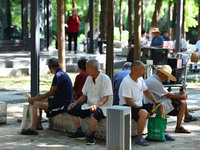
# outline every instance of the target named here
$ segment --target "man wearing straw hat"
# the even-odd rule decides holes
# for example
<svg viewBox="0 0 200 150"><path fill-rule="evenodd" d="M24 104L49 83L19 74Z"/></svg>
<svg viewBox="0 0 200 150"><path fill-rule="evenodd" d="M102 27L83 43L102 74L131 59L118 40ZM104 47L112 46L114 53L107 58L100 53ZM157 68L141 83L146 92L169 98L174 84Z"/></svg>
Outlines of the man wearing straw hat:
<svg viewBox="0 0 200 150"><path fill-rule="evenodd" d="M163 38L160 34L161 32L160 33L159 28L154 28L152 32L153 37L154 36L151 43L151 46L159 48L162 48L163 46L164 39Z"/></svg>
<svg viewBox="0 0 200 150"><path fill-rule="evenodd" d="M157 73L152 75L148 78L145 81L146 84L148 88L158 102L162 102L163 105L165 110L165 114L168 115L177 116L177 124L175 130L175 132L180 133L190 133L192 132L188 130L183 127L182 124L183 117L185 114L185 117L184 122L188 122L195 121L198 119L195 117L190 115L187 108L187 104L186 100L187 98L187 94L183 92L177 93L179 94L174 94L167 91L164 87L162 82L166 81L168 79L174 81L176 81L176 79L172 74L171 76L172 70L172 68L168 65L164 65L163 67L159 69L157 68L156 67ZM149 97L145 97L144 102L146 104L151 103L151 101L147 98Z"/></svg>

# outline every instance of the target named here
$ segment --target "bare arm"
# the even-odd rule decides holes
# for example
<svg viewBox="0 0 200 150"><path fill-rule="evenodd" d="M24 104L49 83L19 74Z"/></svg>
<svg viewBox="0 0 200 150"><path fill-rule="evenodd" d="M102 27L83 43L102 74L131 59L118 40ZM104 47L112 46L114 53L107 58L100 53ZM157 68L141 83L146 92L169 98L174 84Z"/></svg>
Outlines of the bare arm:
<svg viewBox="0 0 200 150"><path fill-rule="evenodd" d="M158 48L163 48L163 45L159 45L159 46L156 47Z"/></svg>
<svg viewBox="0 0 200 150"><path fill-rule="evenodd" d="M147 89L147 90L144 91L144 93L150 100L156 104L157 104L157 103L154 97L151 92Z"/></svg>
<svg viewBox="0 0 200 150"><path fill-rule="evenodd" d="M187 94L185 93L178 95L180 94L167 93L167 94L163 96L166 96L168 98L172 99L181 100L186 100L187 98Z"/></svg>
<svg viewBox="0 0 200 150"><path fill-rule="evenodd" d="M96 109L100 107L106 103L108 99L109 96L104 96L102 100L97 104L96 105L92 105L90 108L91 111L96 111Z"/></svg>
<svg viewBox="0 0 200 150"><path fill-rule="evenodd" d="M81 104L85 102L86 102L87 98L87 96L86 95L82 95L75 103L71 103L68 107L68 111L69 110L75 106L79 104Z"/></svg>
<svg viewBox="0 0 200 150"><path fill-rule="evenodd" d="M50 96L54 96L53 95L57 89L57 86L51 86L50 90L46 93L41 95L38 95L34 97L29 98L28 101L31 105L32 104L36 101L40 101L50 97Z"/></svg>
<svg viewBox="0 0 200 150"><path fill-rule="evenodd" d="M125 98L127 105L128 105L134 108L139 108L138 104L137 106L134 102L132 102L131 98L129 98L125 97Z"/></svg>

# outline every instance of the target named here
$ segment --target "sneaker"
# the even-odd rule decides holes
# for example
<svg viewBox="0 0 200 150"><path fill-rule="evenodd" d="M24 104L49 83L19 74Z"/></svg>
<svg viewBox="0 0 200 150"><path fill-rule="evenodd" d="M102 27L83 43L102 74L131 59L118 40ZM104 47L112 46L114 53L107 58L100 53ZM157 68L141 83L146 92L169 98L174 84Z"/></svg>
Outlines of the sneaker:
<svg viewBox="0 0 200 150"><path fill-rule="evenodd" d="M87 145L94 145L96 142L95 137L91 136L90 136L87 142Z"/></svg>
<svg viewBox="0 0 200 150"><path fill-rule="evenodd" d="M85 135L84 134L84 133L81 134L77 132L76 133L72 134L74 135L68 136L70 138L82 140L86 139Z"/></svg>

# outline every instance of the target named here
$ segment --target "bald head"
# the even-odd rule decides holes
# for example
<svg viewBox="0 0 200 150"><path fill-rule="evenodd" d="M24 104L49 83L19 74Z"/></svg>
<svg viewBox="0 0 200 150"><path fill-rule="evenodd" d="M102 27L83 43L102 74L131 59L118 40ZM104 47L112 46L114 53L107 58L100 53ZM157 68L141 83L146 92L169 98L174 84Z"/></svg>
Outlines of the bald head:
<svg viewBox="0 0 200 150"><path fill-rule="evenodd" d="M137 60L133 62L131 66L131 69L136 68L140 66L144 66L143 62L142 62L138 60Z"/></svg>
<svg viewBox="0 0 200 150"><path fill-rule="evenodd" d="M122 70L126 69L131 68L132 63L131 62L128 62L124 63L124 64L122 68Z"/></svg>

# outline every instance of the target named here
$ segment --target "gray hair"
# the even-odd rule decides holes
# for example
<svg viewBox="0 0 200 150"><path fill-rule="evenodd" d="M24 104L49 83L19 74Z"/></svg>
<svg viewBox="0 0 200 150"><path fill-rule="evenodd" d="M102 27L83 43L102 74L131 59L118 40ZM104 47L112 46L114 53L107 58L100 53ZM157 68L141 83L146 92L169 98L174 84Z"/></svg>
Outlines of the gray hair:
<svg viewBox="0 0 200 150"><path fill-rule="evenodd" d="M74 9L77 13L77 9L76 8L72 8L72 12Z"/></svg>
<svg viewBox="0 0 200 150"><path fill-rule="evenodd" d="M59 62L57 58L50 58L48 61L48 66L52 67L53 68L59 68Z"/></svg>
<svg viewBox="0 0 200 150"><path fill-rule="evenodd" d="M122 70L126 69L131 68L132 63L131 62L128 62L124 63L124 64L122 68Z"/></svg>
<svg viewBox="0 0 200 150"><path fill-rule="evenodd" d="M100 65L98 61L95 59L89 59L87 62L91 64L92 66L97 68L99 70L100 69Z"/></svg>
<svg viewBox="0 0 200 150"><path fill-rule="evenodd" d="M144 63L139 60L137 60L133 62L131 66L132 69L141 65L144 65Z"/></svg>

